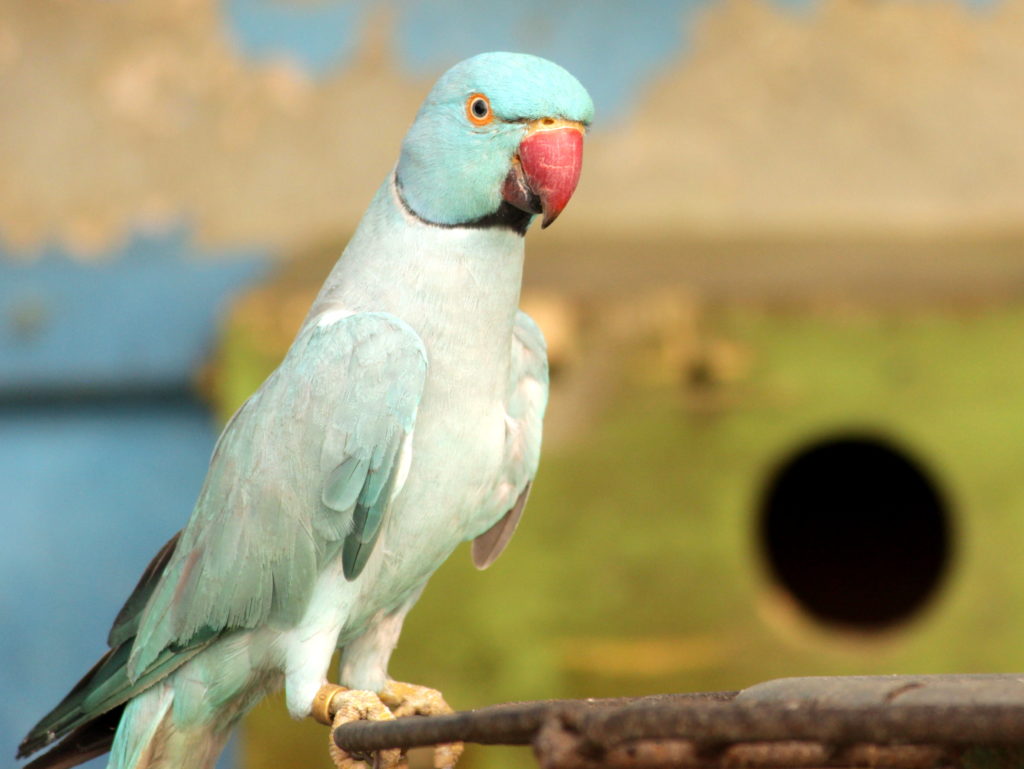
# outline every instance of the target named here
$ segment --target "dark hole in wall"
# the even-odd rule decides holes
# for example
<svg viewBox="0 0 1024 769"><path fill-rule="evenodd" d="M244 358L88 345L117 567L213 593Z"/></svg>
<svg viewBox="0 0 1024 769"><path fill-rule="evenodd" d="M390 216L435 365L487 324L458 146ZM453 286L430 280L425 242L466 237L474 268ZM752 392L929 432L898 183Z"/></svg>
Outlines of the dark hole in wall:
<svg viewBox="0 0 1024 769"><path fill-rule="evenodd" d="M770 478L762 500L759 524L759 544L775 578L809 614L822 622L865 631L880 630L910 618L934 593L948 568L952 552L952 534L946 500L922 466L899 449L883 441L867 437L845 436L820 441L801 449L781 465Z"/></svg>

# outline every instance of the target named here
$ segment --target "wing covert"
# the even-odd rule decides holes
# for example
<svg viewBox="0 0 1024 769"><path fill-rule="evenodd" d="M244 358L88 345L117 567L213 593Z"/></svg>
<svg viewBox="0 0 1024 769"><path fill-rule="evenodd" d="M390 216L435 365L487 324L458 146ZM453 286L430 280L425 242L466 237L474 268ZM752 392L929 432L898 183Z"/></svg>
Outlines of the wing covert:
<svg viewBox="0 0 1024 769"><path fill-rule="evenodd" d="M512 538L526 505L532 483L538 469L542 432L542 422L548 399L549 374L545 340L539 326L525 313L519 310L513 332L509 387L507 396L506 459L507 482L517 490L517 497L505 514L486 531L476 537L472 547L473 563L479 569L486 569L498 558Z"/></svg>
<svg viewBox="0 0 1024 769"><path fill-rule="evenodd" d="M180 648L225 630L255 627L267 621L289 624L301 617L321 566L342 551L346 578L356 579L371 553L399 481L426 375L426 350L416 333L399 318L385 313L360 313L310 321L300 334L280 366L234 416L218 440L198 503L143 613L127 669L132 678L143 674L166 646Z"/></svg>

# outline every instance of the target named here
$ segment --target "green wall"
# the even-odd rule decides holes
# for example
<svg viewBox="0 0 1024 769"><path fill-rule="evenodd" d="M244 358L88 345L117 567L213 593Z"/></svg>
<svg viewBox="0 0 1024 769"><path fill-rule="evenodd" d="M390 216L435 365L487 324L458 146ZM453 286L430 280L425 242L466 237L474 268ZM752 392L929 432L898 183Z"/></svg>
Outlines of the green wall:
<svg viewBox="0 0 1024 769"><path fill-rule="evenodd" d="M1020 481L1024 444L1024 306L888 309L793 304L783 308L732 304L665 313L661 322L640 322L629 332L629 307L619 308L617 331L599 307L582 307L576 358L560 367L553 385L551 420L560 408L581 416L548 443L525 519L509 549L487 573L476 572L464 547L441 568L410 617L390 670L395 677L439 687L458 710L513 700L738 688L781 675L1011 671L1024 668L1024 581L1019 557L1024 547L1024 485ZM954 557L931 599L906 621L878 632L823 626L773 582L757 535L758 505L775 467L795 450L819 440L849 433L873 435L907 451L935 481L949 508ZM260 706L248 722L244 751L248 766L329 765L321 747L327 731L310 724L292 726L279 702ZM221 380L237 398L257 384L278 352L250 333L245 313L238 313L228 333ZM471 766L532 765L527 750L479 749L469 754Z"/></svg>

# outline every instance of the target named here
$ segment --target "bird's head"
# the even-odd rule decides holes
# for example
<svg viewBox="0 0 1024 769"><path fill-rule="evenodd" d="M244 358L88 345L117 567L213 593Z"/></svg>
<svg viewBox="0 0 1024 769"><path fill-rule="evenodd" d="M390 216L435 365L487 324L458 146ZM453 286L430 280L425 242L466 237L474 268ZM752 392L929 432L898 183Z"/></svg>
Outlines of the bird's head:
<svg viewBox="0 0 1024 769"><path fill-rule="evenodd" d="M593 116L593 104L586 90L570 73L553 63L532 55L498 52L481 54L456 64L441 77L427 97L403 143L396 175L403 202L415 215L431 223L450 226L511 222L523 232L534 214L543 214L543 226L549 225L565 207L578 182L582 161L583 135Z"/></svg>

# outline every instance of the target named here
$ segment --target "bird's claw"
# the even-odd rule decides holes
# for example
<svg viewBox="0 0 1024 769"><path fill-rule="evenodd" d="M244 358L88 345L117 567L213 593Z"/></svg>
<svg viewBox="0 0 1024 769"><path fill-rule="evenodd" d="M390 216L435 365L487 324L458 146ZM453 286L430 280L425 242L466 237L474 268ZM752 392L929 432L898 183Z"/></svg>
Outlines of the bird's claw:
<svg viewBox="0 0 1024 769"><path fill-rule="evenodd" d="M454 712L437 689L396 681L389 681L380 693L380 699L397 718L416 715L425 716L446 715ZM462 754L464 746L462 742L438 744L434 751L434 765L436 769L452 769Z"/></svg>
<svg viewBox="0 0 1024 769"><path fill-rule="evenodd" d="M359 769L367 766L376 769L403 769L406 765L405 755L399 748L377 751L372 755L350 754L336 745L333 739L333 730L342 724L357 720L393 720L395 716L374 692L362 690L355 690L327 683L320 689L315 697L311 714L315 719L332 727L329 743L329 753L337 769Z"/></svg>
<svg viewBox="0 0 1024 769"><path fill-rule="evenodd" d="M434 749L434 765L435 769L452 769L458 761L462 754L464 747L463 742L455 742L453 743L445 743L436 745Z"/></svg>
<svg viewBox="0 0 1024 769"><path fill-rule="evenodd" d="M361 765L368 765L376 769L401 769L406 766L405 752L397 748L379 751L373 756L351 754L338 747L333 740L333 729L342 724L357 720L391 720L397 717L446 715L453 712L439 691L431 688L390 680L379 695L371 691L355 690L332 684L324 684L314 699L311 714L316 720L332 727L332 737L329 743L331 757L338 769L357 769ZM434 749L434 765L436 769L453 769L463 751L463 742L439 744Z"/></svg>

